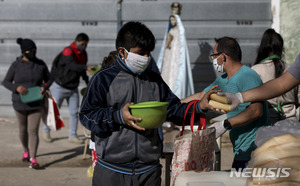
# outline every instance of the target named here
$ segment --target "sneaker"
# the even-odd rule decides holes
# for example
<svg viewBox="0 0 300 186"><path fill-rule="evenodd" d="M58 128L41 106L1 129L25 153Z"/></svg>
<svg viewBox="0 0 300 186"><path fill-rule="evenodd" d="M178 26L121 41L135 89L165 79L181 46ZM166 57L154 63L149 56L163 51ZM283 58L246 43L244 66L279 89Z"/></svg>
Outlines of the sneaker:
<svg viewBox="0 0 300 186"><path fill-rule="evenodd" d="M78 136L74 136L74 137L69 138L69 142L72 143L82 144L85 142L83 140L78 138Z"/></svg>
<svg viewBox="0 0 300 186"><path fill-rule="evenodd" d="M51 143L52 141L50 134L50 132L45 132L47 131L42 130L43 136L43 140L48 143Z"/></svg>
<svg viewBox="0 0 300 186"><path fill-rule="evenodd" d="M26 150L23 154L22 161L26 163L30 162L29 161L29 152L27 151Z"/></svg>
<svg viewBox="0 0 300 186"><path fill-rule="evenodd" d="M30 160L30 164L29 168L37 169L40 168L39 164L37 163L36 158L31 158Z"/></svg>

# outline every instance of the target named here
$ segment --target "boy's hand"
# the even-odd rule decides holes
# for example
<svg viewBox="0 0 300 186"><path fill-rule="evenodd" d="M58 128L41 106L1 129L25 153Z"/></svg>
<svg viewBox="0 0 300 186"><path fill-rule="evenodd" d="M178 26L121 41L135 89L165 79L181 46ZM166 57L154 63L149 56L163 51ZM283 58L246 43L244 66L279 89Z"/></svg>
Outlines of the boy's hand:
<svg viewBox="0 0 300 186"><path fill-rule="evenodd" d="M126 125L127 125L138 130L145 131L145 128L143 128L137 125L136 123L137 121L141 121L142 119L143 118L139 118L132 116L129 110L129 106L135 104L133 103L127 103L122 109L122 113L123 119Z"/></svg>
<svg viewBox="0 0 300 186"><path fill-rule="evenodd" d="M212 86L208 92L204 95L199 104L200 104L201 111L202 110L208 110L208 109L216 111L216 109L212 106L209 104L210 96L213 93L217 93L223 90L213 90L218 87L220 86L218 85L214 85L216 86Z"/></svg>

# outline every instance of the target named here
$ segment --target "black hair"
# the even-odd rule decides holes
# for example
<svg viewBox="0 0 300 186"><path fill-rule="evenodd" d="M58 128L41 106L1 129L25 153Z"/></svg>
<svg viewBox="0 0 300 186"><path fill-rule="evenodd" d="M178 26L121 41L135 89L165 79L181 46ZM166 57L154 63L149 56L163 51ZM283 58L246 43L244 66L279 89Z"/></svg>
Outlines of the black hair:
<svg viewBox="0 0 300 186"><path fill-rule="evenodd" d="M223 37L218 39L216 38L215 40L217 44L218 42L217 52L220 53L224 53L229 56L230 56L232 60L241 62L240 61L242 60L242 54L241 49L239 44L235 38L227 37Z"/></svg>
<svg viewBox="0 0 300 186"><path fill-rule="evenodd" d="M139 22L136 22L132 21L123 25L121 29L119 31L117 36L115 46L116 44L116 47L117 51L119 47L123 47L127 50L129 51L131 47L132 48L137 47L141 47L143 51L147 52L151 53L150 52L154 50L155 46L155 38L152 32L143 24Z"/></svg>
<svg viewBox="0 0 300 186"><path fill-rule="evenodd" d="M284 43L283 39L280 34L276 33L276 31L272 29L267 29L264 33L262 37L260 45L257 51L257 56L254 64L258 64L263 60L271 55L275 55L279 56L279 59L277 58L272 59L275 67L275 76L276 78L282 75L284 71L286 66L285 62L281 59L284 52Z"/></svg>
<svg viewBox="0 0 300 186"><path fill-rule="evenodd" d="M79 42L82 41L87 41L88 43L89 39L89 38L87 34L83 33L79 33L76 37L75 40Z"/></svg>
<svg viewBox="0 0 300 186"><path fill-rule="evenodd" d="M101 68L107 67L108 66L112 64L117 60L118 56L118 52L116 51L111 51L107 57L104 57L102 63Z"/></svg>

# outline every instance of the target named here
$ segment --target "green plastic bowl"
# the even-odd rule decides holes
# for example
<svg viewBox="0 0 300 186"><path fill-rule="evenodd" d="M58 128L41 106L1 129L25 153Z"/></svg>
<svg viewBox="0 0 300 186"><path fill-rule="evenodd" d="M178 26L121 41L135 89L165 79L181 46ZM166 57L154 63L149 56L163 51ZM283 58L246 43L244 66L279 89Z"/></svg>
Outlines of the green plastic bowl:
<svg viewBox="0 0 300 186"><path fill-rule="evenodd" d="M86 90L86 87L84 88L82 88L80 92L83 97Z"/></svg>
<svg viewBox="0 0 300 186"><path fill-rule="evenodd" d="M142 118L142 120L141 122L137 122L137 125L146 129L151 129L160 127L165 121L166 120L167 112L167 108L168 102L161 102L155 101L152 101L148 102L144 102L136 104L130 106L131 112L132 115L136 117Z"/></svg>
<svg viewBox="0 0 300 186"><path fill-rule="evenodd" d="M101 69L101 67L95 66L96 67L92 67L91 70L91 75L95 75L94 74Z"/></svg>

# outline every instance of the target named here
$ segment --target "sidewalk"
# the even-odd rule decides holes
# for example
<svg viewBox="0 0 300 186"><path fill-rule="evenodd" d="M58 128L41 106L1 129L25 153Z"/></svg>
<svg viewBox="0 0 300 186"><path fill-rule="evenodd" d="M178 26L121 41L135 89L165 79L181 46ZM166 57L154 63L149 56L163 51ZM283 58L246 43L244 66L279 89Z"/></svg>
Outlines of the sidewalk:
<svg viewBox="0 0 300 186"><path fill-rule="evenodd" d="M90 151L88 149L86 159L83 159L84 144L73 144L68 142L69 119L64 119L65 124L65 128L58 131L52 131L51 135L54 140L52 143L47 143L42 140L42 134L41 132L43 123L41 123L39 132L40 136L40 141L37 154L37 160L41 167L39 170L30 169L28 168L29 164L23 163L21 159L23 151L18 134L18 126L15 117L0 117L0 145L1 149L0 154L0 185L3 186L54 186L92 186L92 178L87 178L87 170L91 163ZM226 142L227 138L225 136L221 156L221 170L229 170L232 162L232 147ZM162 186L165 186L165 159L161 159L161 163L163 167L162 172ZM84 138L84 135L81 124L78 127L78 134L80 138Z"/></svg>
<svg viewBox="0 0 300 186"><path fill-rule="evenodd" d="M42 124L41 122L39 133L40 139L37 154L37 160L41 167L39 170L30 169L28 168L29 164L21 161L23 150L19 139L17 122L15 117L0 117L0 145L1 149L0 154L0 186L25 186L40 185L47 186L74 185L83 186L85 185L90 186L92 182L92 179L87 177L87 170L91 163L91 158L89 150L85 160L83 157L84 144L73 144L68 142L68 135L69 123L68 119L64 119L66 127L58 131L52 131L51 135L54 140L52 143L47 143L42 140L42 136L41 129ZM83 130L81 124L78 127L78 134L80 138L84 138Z"/></svg>

